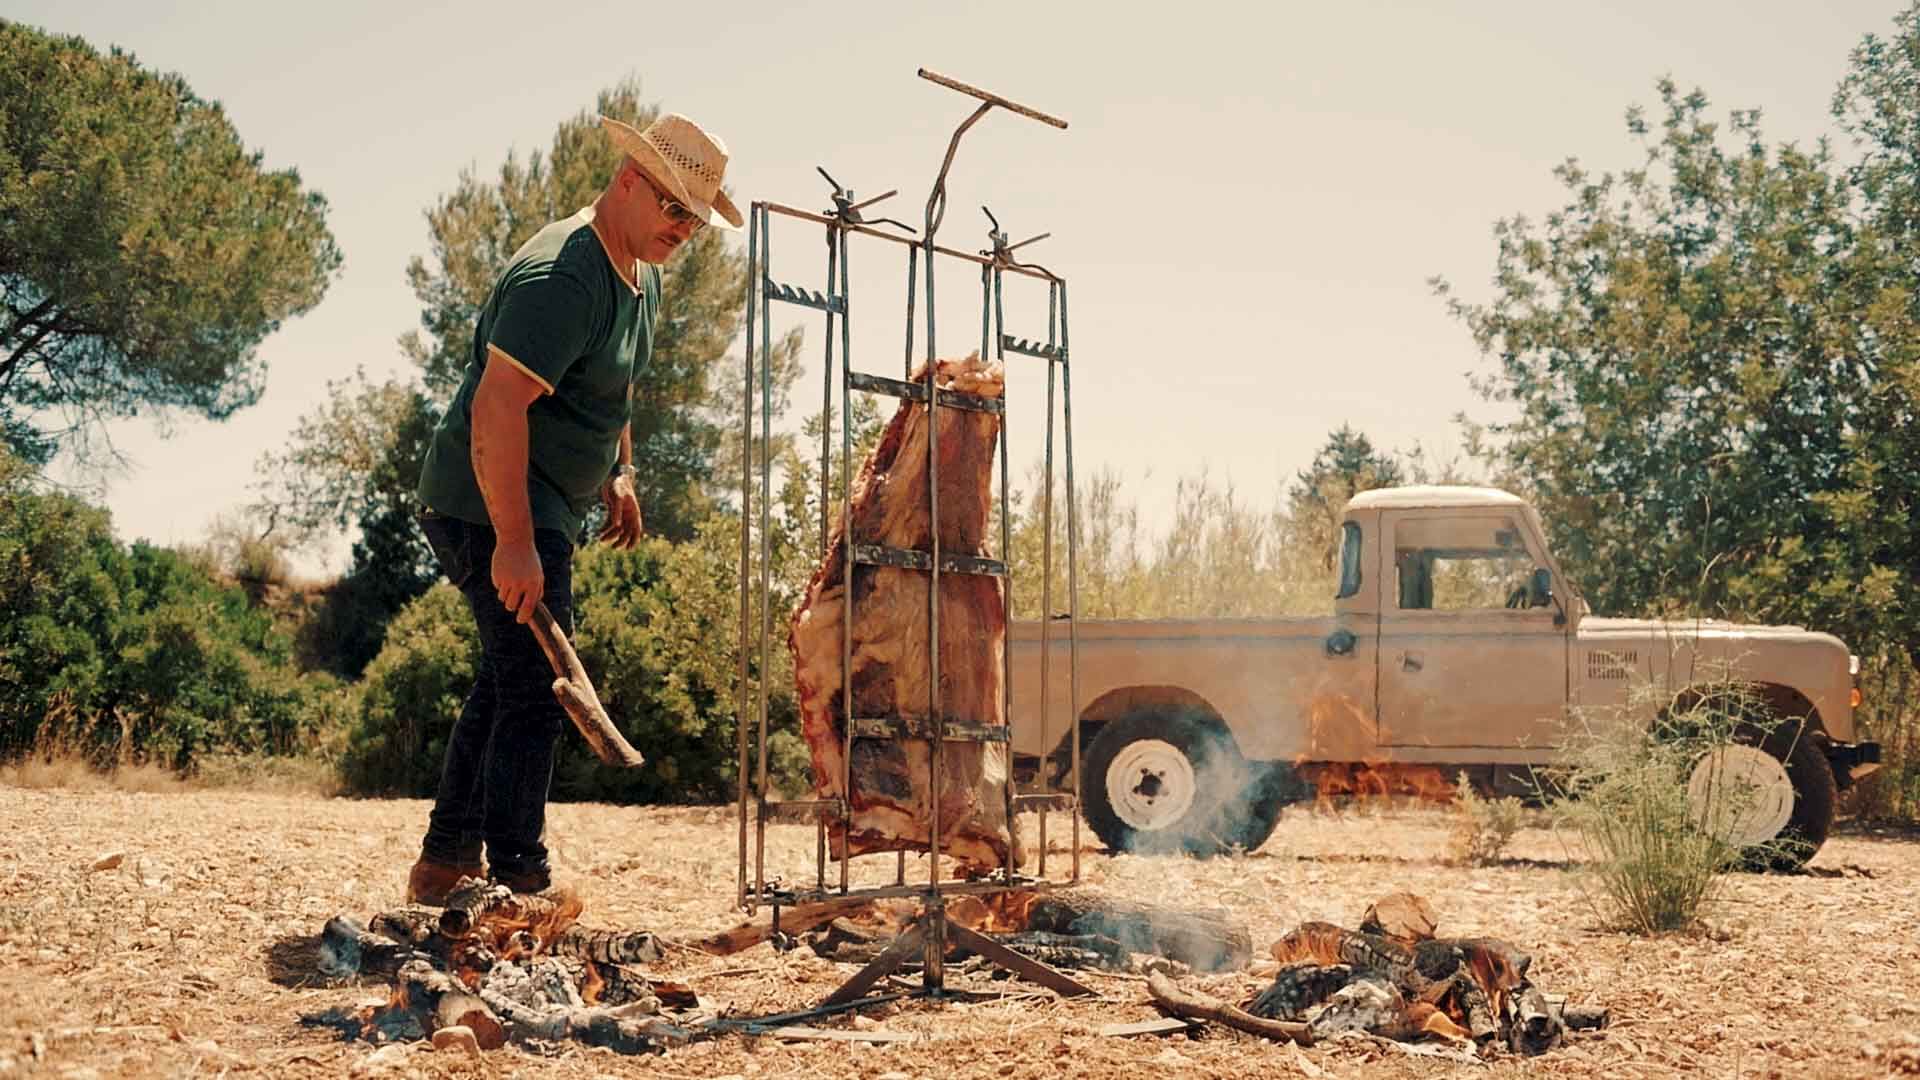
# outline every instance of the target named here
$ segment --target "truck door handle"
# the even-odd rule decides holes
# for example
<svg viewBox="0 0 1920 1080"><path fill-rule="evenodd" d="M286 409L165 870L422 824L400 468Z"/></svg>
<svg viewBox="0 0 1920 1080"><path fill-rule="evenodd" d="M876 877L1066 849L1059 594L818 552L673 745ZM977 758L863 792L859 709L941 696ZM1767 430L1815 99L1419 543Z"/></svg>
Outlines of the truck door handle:
<svg viewBox="0 0 1920 1080"><path fill-rule="evenodd" d="M1400 667L1405 672L1417 673L1423 669L1423 660L1417 653L1403 652L1400 658Z"/></svg>
<svg viewBox="0 0 1920 1080"><path fill-rule="evenodd" d="M1357 642L1356 635L1345 629L1337 629L1325 639L1324 647L1328 656L1339 656L1350 655L1353 651Z"/></svg>

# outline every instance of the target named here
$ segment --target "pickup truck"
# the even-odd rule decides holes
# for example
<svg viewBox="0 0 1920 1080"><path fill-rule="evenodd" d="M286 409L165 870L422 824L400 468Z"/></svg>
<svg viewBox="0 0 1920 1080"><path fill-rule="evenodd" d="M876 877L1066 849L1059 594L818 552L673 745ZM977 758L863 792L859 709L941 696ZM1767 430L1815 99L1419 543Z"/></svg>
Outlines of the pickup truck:
<svg viewBox="0 0 1920 1080"><path fill-rule="evenodd" d="M1068 776L1074 708L1081 721L1081 806L1091 829L1113 850L1182 850L1201 855L1256 848L1272 834L1284 804L1357 777L1433 776L1446 788L1460 776L1493 793L1530 791L1533 767L1554 764L1577 715L1622 714L1648 721L1707 668L1750 689L1767 734L1726 750L1720 763L1753 785L1754 799L1736 823L1741 845L1783 840L1804 859L1826 841L1838 792L1878 766L1878 745L1856 739L1857 659L1832 635L1797 627L1596 617L1553 557L1535 509L1516 495L1484 487L1416 486L1362 492L1344 510L1332 615L1291 618L1081 621L1073 651L1063 621L1016 623L1011 634L1015 765L1058 788Z"/></svg>

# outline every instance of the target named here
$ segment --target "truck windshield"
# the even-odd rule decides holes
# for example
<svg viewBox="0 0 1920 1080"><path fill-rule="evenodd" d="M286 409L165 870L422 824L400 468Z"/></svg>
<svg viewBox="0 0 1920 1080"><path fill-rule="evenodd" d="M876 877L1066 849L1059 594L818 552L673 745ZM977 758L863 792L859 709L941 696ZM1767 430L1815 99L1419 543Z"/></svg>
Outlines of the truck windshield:
<svg viewBox="0 0 1920 1080"><path fill-rule="evenodd" d="M1336 599L1343 599L1357 594L1362 584L1362 532L1358 523L1348 522L1343 525L1342 545L1340 551L1340 578Z"/></svg>
<svg viewBox="0 0 1920 1080"><path fill-rule="evenodd" d="M1398 522L1393 533L1400 609L1454 610L1524 607L1528 600L1527 584L1536 560L1526 547L1517 523L1511 518L1475 517L1421 517Z"/></svg>

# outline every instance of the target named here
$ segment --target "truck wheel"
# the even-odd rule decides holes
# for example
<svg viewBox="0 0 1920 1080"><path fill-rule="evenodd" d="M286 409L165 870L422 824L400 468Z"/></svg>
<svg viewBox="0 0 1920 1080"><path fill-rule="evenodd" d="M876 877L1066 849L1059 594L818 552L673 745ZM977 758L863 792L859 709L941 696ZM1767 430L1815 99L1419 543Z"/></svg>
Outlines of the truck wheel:
<svg viewBox="0 0 1920 1080"><path fill-rule="evenodd" d="M1082 773L1082 800L1090 827L1111 851L1144 854L1184 853L1206 858L1235 849L1252 850L1272 835L1289 786L1264 781L1264 767L1249 767L1230 736L1214 722L1195 713L1144 711L1130 713L1106 725L1090 744Z"/></svg>
<svg viewBox="0 0 1920 1080"><path fill-rule="evenodd" d="M1723 790L1751 793L1728 811L1723 809L1718 834L1741 849L1740 866L1754 871L1796 871L1804 866L1827 840L1833 820L1837 791L1833 773L1810 726L1791 722L1777 725L1764 735L1755 732L1702 758L1691 772L1688 793L1697 817L1707 817L1716 784L1734 785Z"/></svg>

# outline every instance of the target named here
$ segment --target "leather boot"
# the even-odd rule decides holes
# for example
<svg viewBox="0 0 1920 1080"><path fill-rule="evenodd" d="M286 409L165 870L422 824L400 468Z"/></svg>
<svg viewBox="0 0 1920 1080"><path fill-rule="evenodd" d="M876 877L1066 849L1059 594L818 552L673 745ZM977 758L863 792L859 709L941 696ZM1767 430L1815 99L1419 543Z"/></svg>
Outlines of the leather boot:
<svg viewBox="0 0 1920 1080"><path fill-rule="evenodd" d="M407 903L445 906L449 893L462 878L484 879L486 873L479 863L446 863L431 859L423 855L412 865L407 882Z"/></svg>
<svg viewBox="0 0 1920 1080"><path fill-rule="evenodd" d="M490 878L493 882L506 886L516 893L525 894L537 894L547 890L553 885L549 868L541 867L516 873L495 868L491 873Z"/></svg>

